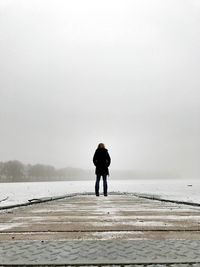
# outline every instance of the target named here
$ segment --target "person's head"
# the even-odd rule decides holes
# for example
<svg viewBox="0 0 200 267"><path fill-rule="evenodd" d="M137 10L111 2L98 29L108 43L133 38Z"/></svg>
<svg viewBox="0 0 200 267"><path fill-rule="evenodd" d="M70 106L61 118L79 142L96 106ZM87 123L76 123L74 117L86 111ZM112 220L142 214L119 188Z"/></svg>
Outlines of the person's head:
<svg viewBox="0 0 200 267"><path fill-rule="evenodd" d="M105 150L105 145L103 143L99 143L98 148L104 148Z"/></svg>

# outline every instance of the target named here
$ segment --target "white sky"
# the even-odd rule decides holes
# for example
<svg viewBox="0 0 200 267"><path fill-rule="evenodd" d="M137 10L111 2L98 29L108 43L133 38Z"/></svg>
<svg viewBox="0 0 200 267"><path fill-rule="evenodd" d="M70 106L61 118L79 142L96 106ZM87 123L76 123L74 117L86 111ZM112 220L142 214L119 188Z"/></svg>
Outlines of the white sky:
<svg viewBox="0 0 200 267"><path fill-rule="evenodd" d="M92 157L98 143L104 141L112 158L112 169L122 169L172 171L188 177L200 177L200 119L200 1L196 0L47 0L0 0L0 161L18 159L25 163L36 163L51 164L57 167L71 166L85 168L93 168Z"/></svg>

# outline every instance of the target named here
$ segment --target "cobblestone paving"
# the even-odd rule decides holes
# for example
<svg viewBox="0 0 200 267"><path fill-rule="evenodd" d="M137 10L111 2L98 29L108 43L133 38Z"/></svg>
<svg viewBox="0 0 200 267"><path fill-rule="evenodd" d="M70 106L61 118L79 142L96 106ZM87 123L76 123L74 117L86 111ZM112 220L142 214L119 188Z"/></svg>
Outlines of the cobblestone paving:
<svg viewBox="0 0 200 267"><path fill-rule="evenodd" d="M14 241L0 242L0 262L4 265L32 265L76 265L99 264L97 265L116 264L120 265L133 264L153 264L156 266L162 266L162 264L176 264L180 263L184 264L195 263L200 265L200 241L178 240L154 241L156 240L109 240L103 241L84 240L80 241L43 241L45 242L37 241Z"/></svg>

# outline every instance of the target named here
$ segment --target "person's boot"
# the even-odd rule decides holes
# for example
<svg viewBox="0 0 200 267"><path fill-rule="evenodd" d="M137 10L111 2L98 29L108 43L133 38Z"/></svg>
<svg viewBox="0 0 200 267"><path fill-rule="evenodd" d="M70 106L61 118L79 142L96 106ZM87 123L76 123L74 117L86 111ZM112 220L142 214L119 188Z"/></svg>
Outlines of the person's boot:
<svg viewBox="0 0 200 267"><path fill-rule="evenodd" d="M104 196L107 197L108 196L107 193L104 193Z"/></svg>
<svg viewBox="0 0 200 267"><path fill-rule="evenodd" d="M96 196L99 197L99 193L96 193Z"/></svg>

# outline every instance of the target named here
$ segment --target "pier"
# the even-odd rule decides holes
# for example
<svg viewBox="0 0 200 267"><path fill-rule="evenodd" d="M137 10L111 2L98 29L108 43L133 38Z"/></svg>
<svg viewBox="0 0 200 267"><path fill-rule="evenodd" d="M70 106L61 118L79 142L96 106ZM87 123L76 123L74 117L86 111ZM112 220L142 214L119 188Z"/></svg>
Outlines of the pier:
<svg viewBox="0 0 200 267"><path fill-rule="evenodd" d="M200 207L195 206L148 199L129 194L114 193L106 197L103 196L97 197L91 194L80 194L51 201L44 202L15 208L2 210L0 213L0 265L5 266L11 265L20 266L112 266L167 266L179 267L192 266L200 266Z"/></svg>

